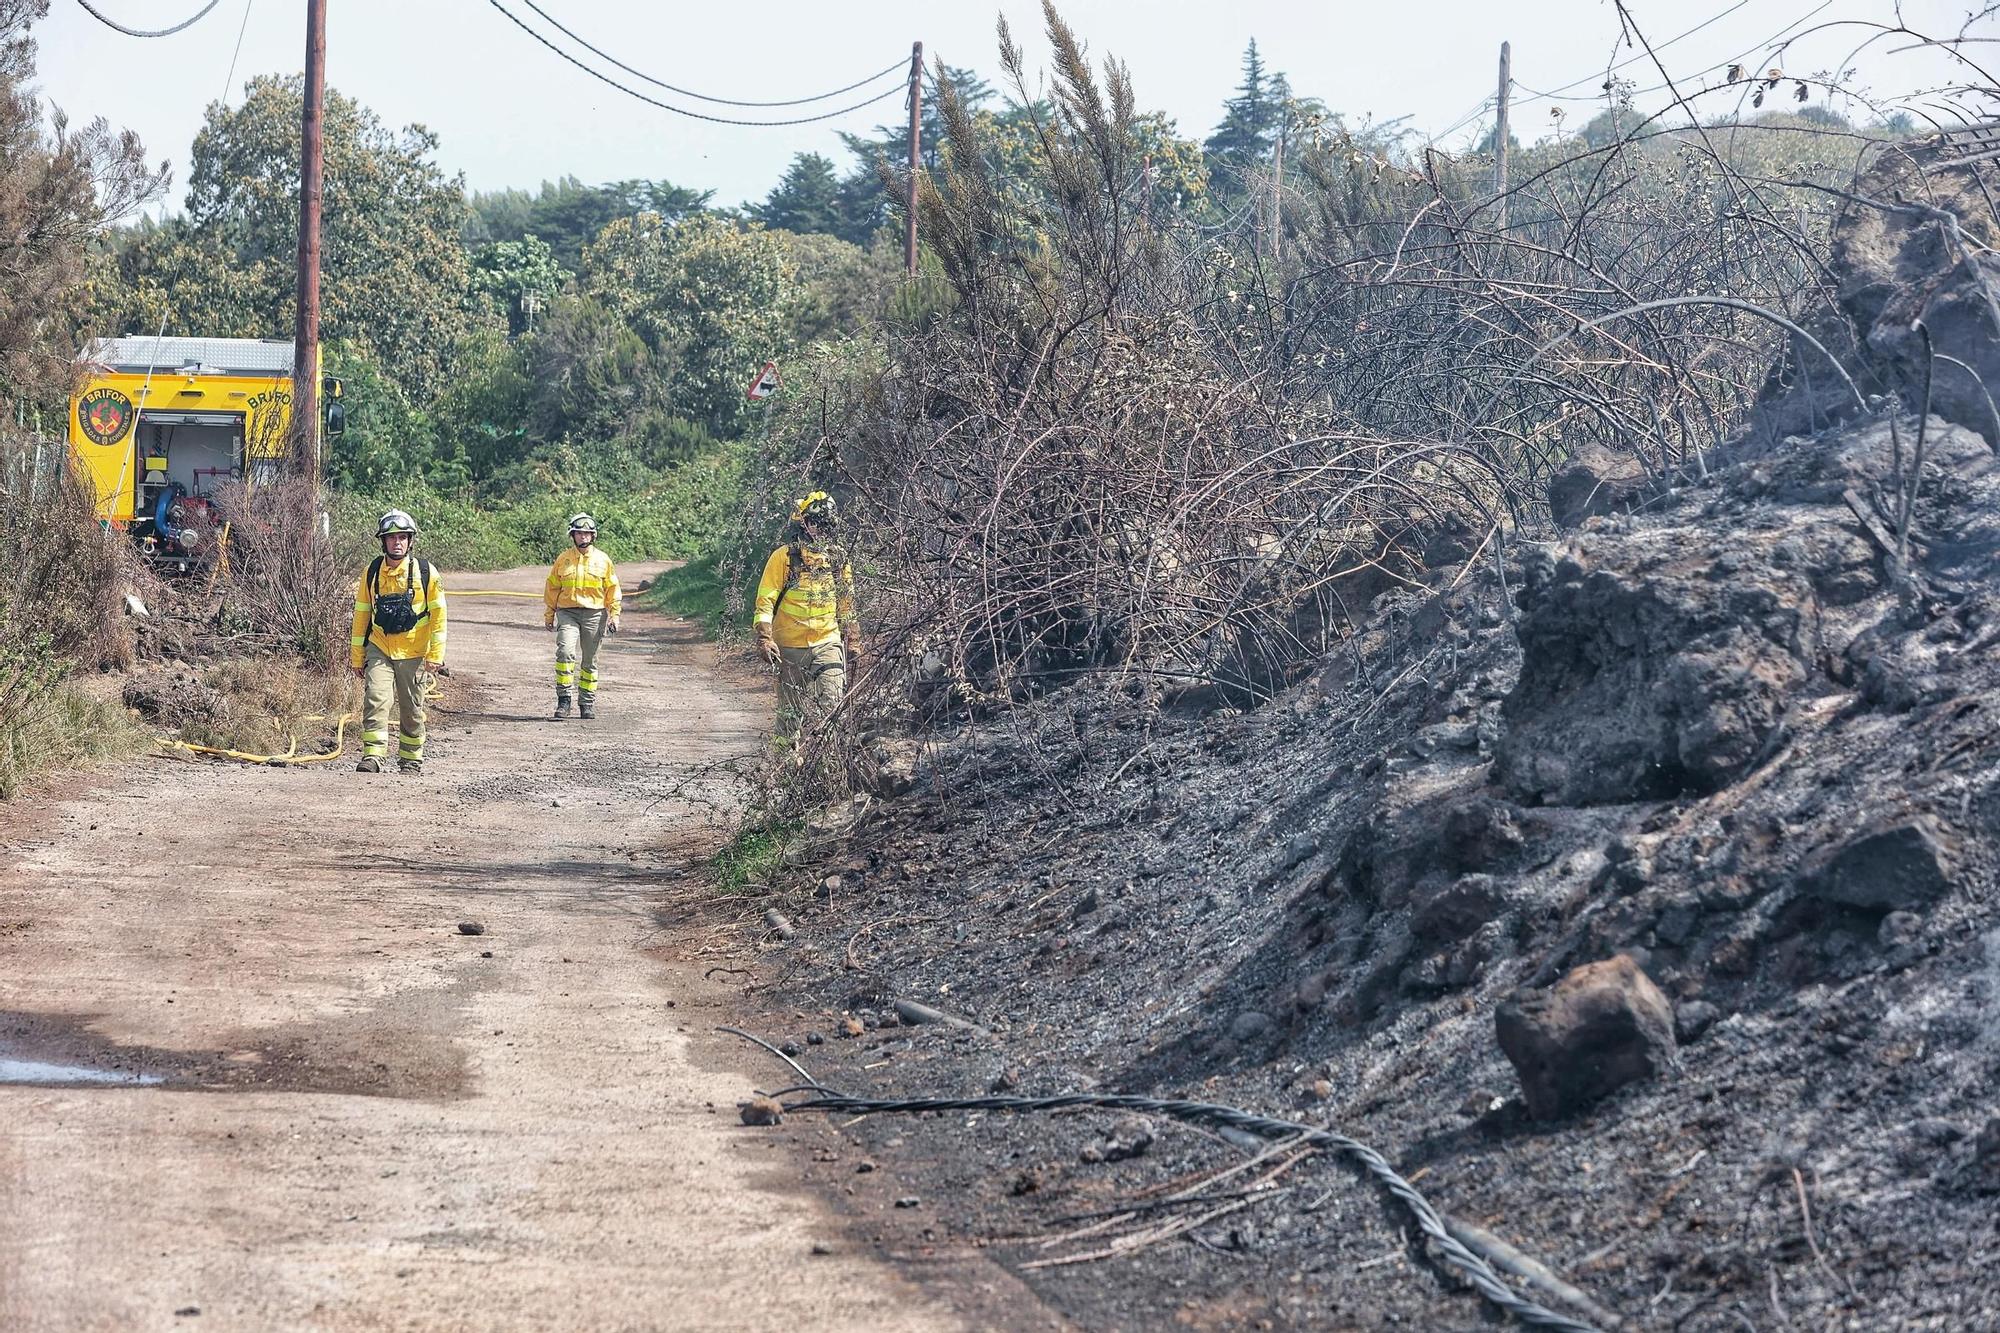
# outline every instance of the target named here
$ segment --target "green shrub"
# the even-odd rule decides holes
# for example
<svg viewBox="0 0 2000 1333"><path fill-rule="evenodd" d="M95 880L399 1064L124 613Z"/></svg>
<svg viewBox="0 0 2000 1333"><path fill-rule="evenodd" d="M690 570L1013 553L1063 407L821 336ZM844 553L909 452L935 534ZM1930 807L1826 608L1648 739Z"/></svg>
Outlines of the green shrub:
<svg viewBox="0 0 2000 1333"><path fill-rule="evenodd" d="M773 823L746 824L712 859L718 892L740 893L747 889L768 885L771 874L780 866L786 850L797 836L802 826L798 820L784 820Z"/></svg>
<svg viewBox="0 0 2000 1333"><path fill-rule="evenodd" d="M690 558L714 547L734 518L741 466L740 452L732 446L654 473L628 458L596 469L585 465L565 447L534 463L519 465L480 489L446 494L418 484L366 494L339 493L332 502L341 548L352 563L374 550L374 527L381 512L392 507L406 510L419 522L421 554L444 567L469 570L498 569L547 563L564 547L569 516L586 510L598 520L601 545L618 560Z"/></svg>

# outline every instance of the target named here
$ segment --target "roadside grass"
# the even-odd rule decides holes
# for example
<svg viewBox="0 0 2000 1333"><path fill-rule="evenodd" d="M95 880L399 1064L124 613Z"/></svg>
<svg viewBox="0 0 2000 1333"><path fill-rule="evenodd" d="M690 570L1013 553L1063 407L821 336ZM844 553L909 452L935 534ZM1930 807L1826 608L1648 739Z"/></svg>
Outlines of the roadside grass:
<svg viewBox="0 0 2000 1333"><path fill-rule="evenodd" d="M658 576L645 596L653 607L697 622L708 640L732 640L748 635L750 608L754 605L763 566L762 557L746 564L738 592L743 609L740 622L729 613L727 553L714 549Z"/></svg>
<svg viewBox="0 0 2000 1333"><path fill-rule="evenodd" d="M721 636L726 616L724 590L717 554L711 553L661 573L644 595L648 603L659 609L694 621L700 625L705 638L714 639Z"/></svg>
<svg viewBox="0 0 2000 1333"><path fill-rule="evenodd" d="M745 825L735 837L710 859L716 875L716 888L721 893L740 894L750 887L767 885L772 874L779 866L787 849L799 834L803 824L796 819L767 824Z"/></svg>
<svg viewBox="0 0 2000 1333"><path fill-rule="evenodd" d="M196 744L257 754L283 755L297 740L297 754L319 753L321 737L330 744L340 715L358 707L358 694L350 675L327 672L289 658L263 657L226 660L204 670L201 680L227 703L220 715L189 718L179 729L179 739ZM357 720L346 728L349 747L355 746L359 725Z"/></svg>
<svg viewBox="0 0 2000 1333"><path fill-rule="evenodd" d="M0 800L12 799L40 774L62 768L127 758L145 751L149 737L115 704L91 698L66 682L12 701L14 705L0 719Z"/></svg>

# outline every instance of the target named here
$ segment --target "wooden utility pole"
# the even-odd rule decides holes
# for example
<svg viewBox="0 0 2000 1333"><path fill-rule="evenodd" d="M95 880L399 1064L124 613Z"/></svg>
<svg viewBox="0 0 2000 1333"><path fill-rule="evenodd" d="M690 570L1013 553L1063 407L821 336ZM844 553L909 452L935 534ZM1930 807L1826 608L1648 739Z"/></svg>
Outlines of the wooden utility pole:
<svg viewBox="0 0 2000 1333"><path fill-rule="evenodd" d="M905 242L906 275L913 278L917 272L917 205L921 123L923 61L923 42L917 41L913 45L909 84L909 136Z"/></svg>
<svg viewBox="0 0 2000 1333"><path fill-rule="evenodd" d="M322 199L323 195L322 125L323 121L326 0L306 0L306 48L302 127L292 418L295 443L293 464L317 485L322 473L319 421L319 339Z"/></svg>
<svg viewBox="0 0 2000 1333"><path fill-rule="evenodd" d="M1509 130L1509 97L1511 86L1511 62L1510 43L1503 41L1500 51L1498 80L1494 178L1498 209L1499 229L1504 233L1508 224L1508 152Z"/></svg>

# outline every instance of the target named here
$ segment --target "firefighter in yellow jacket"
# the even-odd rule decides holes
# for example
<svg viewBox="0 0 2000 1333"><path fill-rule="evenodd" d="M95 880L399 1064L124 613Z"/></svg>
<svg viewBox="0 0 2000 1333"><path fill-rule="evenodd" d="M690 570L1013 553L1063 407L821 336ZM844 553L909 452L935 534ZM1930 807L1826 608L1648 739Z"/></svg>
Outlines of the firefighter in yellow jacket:
<svg viewBox="0 0 2000 1333"><path fill-rule="evenodd" d="M399 769L406 774L421 774L426 724L425 673L442 667L446 644L446 599L436 568L411 553L418 528L407 512L392 510L381 516L377 530L383 553L369 564L357 587L351 634L351 666L364 685L361 773L380 773L386 756L389 719L392 703L399 713Z"/></svg>
<svg viewBox="0 0 2000 1333"><path fill-rule="evenodd" d="M569 520L569 535L573 547L559 554L548 575L545 590L545 626L557 634L555 720L567 719L574 703L582 719L594 719L598 681L596 662L603 637L618 630L621 610L621 589L614 563L595 543L597 525L590 513L578 513Z"/></svg>
<svg viewBox="0 0 2000 1333"><path fill-rule="evenodd" d="M849 658L859 656L853 575L844 553L831 543L839 520L833 498L815 491L796 503L787 533L788 543L772 552L763 570L755 607L755 629L763 657L780 669L776 732L780 740L790 742L803 724L817 721L838 707L844 695Z"/></svg>

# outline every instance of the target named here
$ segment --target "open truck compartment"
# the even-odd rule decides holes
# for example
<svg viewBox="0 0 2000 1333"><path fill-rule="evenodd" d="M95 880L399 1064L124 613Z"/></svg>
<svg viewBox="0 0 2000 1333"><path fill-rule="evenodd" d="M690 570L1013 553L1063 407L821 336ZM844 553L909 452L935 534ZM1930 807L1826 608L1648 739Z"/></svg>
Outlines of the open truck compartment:
<svg viewBox="0 0 2000 1333"><path fill-rule="evenodd" d="M226 487L240 481L253 489L276 476L289 444L294 348L288 340L129 337L95 340L83 353L84 372L70 406L71 451L95 485L99 518L128 530L144 552L167 564L185 567L206 557L221 526L216 505Z"/></svg>

